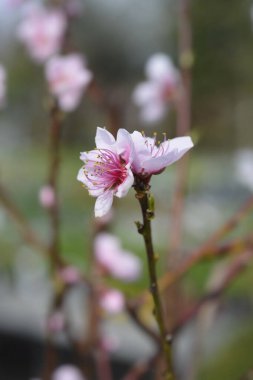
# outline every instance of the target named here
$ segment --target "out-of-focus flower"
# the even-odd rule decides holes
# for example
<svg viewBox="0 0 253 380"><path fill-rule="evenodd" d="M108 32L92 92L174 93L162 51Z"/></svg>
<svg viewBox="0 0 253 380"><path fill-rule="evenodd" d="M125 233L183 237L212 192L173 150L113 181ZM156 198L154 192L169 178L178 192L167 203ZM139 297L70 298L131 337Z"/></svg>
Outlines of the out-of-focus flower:
<svg viewBox="0 0 253 380"><path fill-rule="evenodd" d="M47 62L45 70L46 78L48 82L50 91L57 99L62 110L68 112L74 110L79 105L83 92L90 82L92 78L92 74L86 67L84 59L79 54L69 54L71 55L53 57Z"/></svg>
<svg viewBox="0 0 253 380"><path fill-rule="evenodd" d="M251 191L253 191L253 150L249 149L243 149L245 150L241 150L236 154L235 159L236 176L239 182L245 186Z"/></svg>
<svg viewBox="0 0 253 380"><path fill-rule="evenodd" d="M49 331L53 333L61 332L64 328L65 324L65 319L64 314L60 311L55 311L49 318L47 323Z"/></svg>
<svg viewBox="0 0 253 380"><path fill-rule="evenodd" d="M17 33L19 40L23 42L32 58L39 63L43 63L50 57L60 51L64 34L67 26L66 18L62 12L56 9L47 10L38 6L28 7L18 28Z"/></svg>
<svg viewBox="0 0 253 380"><path fill-rule="evenodd" d="M39 192L39 200L41 205L45 208L51 208L55 203L55 193L53 188L49 185L46 185L42 187Z"/></svg>
<svg viewBox="0 0 253 380"><path fill-rule="evenodd" d="M84 2L81 0L67 0L64 5L67 12L70 17L73 17L78 16L82 13L84 6Z"/></svg>
<svg viewBox="0 0 253 380"><path fill-rule="evenodd" d="M123 295L120 291L113 289L109 289L111 290L106 290L100 297L100 305L103 310L111 314L116 314L122 312L124 308L125 304L125 300Z"/></svg>
<svg viewBox="0 0 253 380"><path fill-rule="evenodd" d="M55 370L52 376L52 380L85 380L80 370L76 367L72 365L62 365Z"/></svg>
<svg viewBox="0 0 253 380"><path fill-rule="evenodd" d="M112 235L107 233L100 233L96 238L94 244L94 249L96 258L99 264L110 273L114 277L127 282L134 281L140 276L141 270L141 263L138 257L134 256L132 253L122 250L119 239Z"/></svg>
<svg viewBox="0 0 253 380"><path fill-rule="evenodd" d="M104 349L108 352L112 353L116 351L119 347L120 346L119 341L116 336L101 335L101 344Z"/></svg>
<svg viewBox="0 0 253 380"><path fill-rule="evenodd" d="M133 93L133 100L136 105L140 107L140 116L143 121L147 123L153 123L158 121L164 117L168 109L169 103L174 99L179 88L180 78L178 71L173 64L170 58L166 55L162 53L157 53L148 59L145 69L147 79L148 80L137 85Z"/></svg>
<svg viewBox="0 0 253 380"><path fill-rule="evenodd" d="M193 143L190 137L180 137L169 140L168 141L164 135L164 142L156 144L156 135L152 138L146 137L139 132L135 130L131 135L132 140L134 145L133 154L133 159L131 167L133 173L138 175L144 178L149 177L153 174L157 174L162 172L165 168L178 160L190 149L193 147Z"/></svg>
<svg viewBox="0 0 253 380"><path fill-rule="evenodd" d="M6 71L4 67L0 64L0 108L2 108L4 106L6 98Z"/></svg>
<svg viewBox="0 0 253 380"><path fill-rule="evenodd" d="M97 128L96 139L96 149L89 152L82 152L80 158L84 161L84 165L79 171L77 179L85 185L91 196L97 197L95 205L95 216L100 217L106 214L110 209L112 205L114 195L120 198L126 195L133 184L134 178L130 167L132 159L132 150L131 152L132 143L130 134L126 130L120 129L118 132L116 142L111 133L101 128Z"/></svg>
<svg viewBox="0 0 253 380"><path fill-rule="evenodd" d="M63 268L59 271L59 275L64 282L65 283L69 285L71 285L75 284L79 282L81 278L81 275L78 269L72 266L68 266Z"/></svg>

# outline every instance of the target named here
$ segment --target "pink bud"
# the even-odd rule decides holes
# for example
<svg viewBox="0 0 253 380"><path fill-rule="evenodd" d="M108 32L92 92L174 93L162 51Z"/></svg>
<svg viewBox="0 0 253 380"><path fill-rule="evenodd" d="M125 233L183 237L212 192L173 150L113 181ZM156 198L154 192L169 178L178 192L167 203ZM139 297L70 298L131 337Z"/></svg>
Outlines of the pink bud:
<svg viewBox="0 0 253 380"><path fill-rule="evenodd" d="M59 271L59 274L62 279L66 284L71 285L78 283L80 281L81 277L80 273L78 269L72 266L67 266Z"/></svg>
<svg viewBox="0 0 253 380"><path fill-rule="evenodd" d="M51 208L55 203L55 195L54 191L52 187L48 185L46 185L41 188L39 192L39 200L42 207L47 208Z"/></svg>
<svg viewBox="0 0 253 380"><path fill-rule="evenodd" d="M125 302L123 294L120 291L112 289L111 290L107 290L104 294L101 295L100 301L100 305L103 310L111 314L114 314L122 312L124 308Z"/></svg>
<svg viewBox="0 0 253 380"><path fill-rule="evenodd" d="M48 322L48 328L50 332L55 333L60 332L64 329L65 323L65 318L62 312L60 311L56 311L49 317Z"/></svg>
<svg viewBox="0 0 253 380"><path fill-rule="evenodd" d="M52 380L85 380L80 370L76 367L72 365L62 365L55 370L52 377Z"/></svg>

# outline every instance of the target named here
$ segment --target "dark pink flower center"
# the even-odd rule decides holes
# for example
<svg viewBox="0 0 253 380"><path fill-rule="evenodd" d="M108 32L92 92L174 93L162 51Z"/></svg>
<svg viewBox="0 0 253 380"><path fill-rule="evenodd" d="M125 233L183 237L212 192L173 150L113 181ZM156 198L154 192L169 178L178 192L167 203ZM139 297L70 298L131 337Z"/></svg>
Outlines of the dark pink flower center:
<svg viewBox="0 0 253 380"><path fill-rule="evenodd" d="M84 166L84 172L87 178L90 182L94 189L98 189L102 188L106 190L115 188L124 182L127 176L127 170L125 166L125 162L118 155L111 151L107 149L101 149L97 151L97 159L92 160L88 159Z"/></svg>

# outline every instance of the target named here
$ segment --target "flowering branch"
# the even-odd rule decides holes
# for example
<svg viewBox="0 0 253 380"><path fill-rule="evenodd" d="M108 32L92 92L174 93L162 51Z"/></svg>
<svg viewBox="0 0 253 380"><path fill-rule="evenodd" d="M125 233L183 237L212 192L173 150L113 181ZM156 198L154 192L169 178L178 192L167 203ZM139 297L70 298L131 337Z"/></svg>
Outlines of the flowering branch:
<svg viewBox="0 0 253 380"><path fill-rule="evenodd" d="M168 337L166 330L163 314L161 301L159 293L157 276L156 271L156 264L157 258L154 252L152 239L151 226L151 220L154 216L154 210L152 205L150 201L152 197L149 191L149 186L142 183L138 183L138 178L135 185L136 197L140 203L142 214L143 220L143 224L137 222L138 232L143 236L144 240L146 249L148 264L149 275L150 285L150 291L152 295L154 303L155 309L154 313L158 324L159 329L162 342L162 347L163 351L166 361L167 370L166 375L166 380L172 380L175 378L173 373L172 356L171 343Z"/></svg>

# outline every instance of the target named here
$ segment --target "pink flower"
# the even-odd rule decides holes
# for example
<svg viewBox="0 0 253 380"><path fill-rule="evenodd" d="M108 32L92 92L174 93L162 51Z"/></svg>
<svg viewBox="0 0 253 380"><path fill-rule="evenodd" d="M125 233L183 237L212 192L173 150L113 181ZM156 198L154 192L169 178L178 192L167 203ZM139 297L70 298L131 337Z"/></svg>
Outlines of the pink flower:
<svg viewBox="0 0 253 380"><path fill-rule="evenodd" d="M107 270L109 274L119 279L127 282L134 281L140 276L141 270L141 263L139 259L131 253L126 251L122 250L120 242L116 237L110 234L106 233L100 233L96 238L94 244L94 250L97 261L103 268Z"/></svg>
<svg viewBox="0 0 253 380"><path fill-rule="evenodd" d="M39 63L43 63L50 57L60 51L63 38L67 25L65 17L63 13L56 9L48 10L38 6L33 6L28 9L18 28L17 33L18 38L23 42L32 58Z"/></svg>
<svg viewBox="0 0 253 380"><path fill-rule="evenodd" d="M101 295L100 301L100 305L103 310L111 314L116 314L122 312L124 308L125 304L125 302L123 294L119 291L114 289L109 289L111 290L106 290L106 292L105 293Z"/></svg>
<svg viewBox="0 0 253 380"><path fill-rule="evenodd" d="M174 98L179 86L179 75L178 71L174 66L170 58L166 55L162 53L157 53L148 60L145 68L146 74L148 80L136 86L133 95L133 100L136 105L140 107L140 115L142 120L147 123L153 123L158 121L164 117L168 109L168 105Z"/></svg>
<svg viewBox="0 0 253 380"><path fill-rule="evenodd" d="M48 185L46 185L41 188L39 192L39 200L41 205L45 208L51 208L55 203L55 193L52 187Z"/></svg>
<svg viewBox="0 0 253 380"><path fill-rule="evenodd" d="M48 82L50 91L57 99L62 110L66 111L66 112L74 110L80 102L83 92L90 82L92 78L92 73L85 67L85 62L81 56L77 54L69 54L71 55L53 57L47 62L45 70L46 78Z"/></svg>
<svg viewBox="0 0 253 380"><path fill-rule="evenodd" d="M65 318L62 312L60 311L56 311L49 317L48 324L48 329L53 333L61 332L64 328L65 324Z"/></svg>
<svg viewBox="0 0 253 380"><path fill-rule="evenodd" d="M102 346L107 352L111 353L115 352L119 349L120 343L117 336L110 336L102 335L101 338L101 342Z"/></svg>
<svg viewBox="0 0 253 380"><path fill-rule="evenodd" d="M132 160L132 142L130 134L125 129L119 129L116 142L111 133L101 128L97 128L96 139L96 145L97 149L87 152L82 153L80 158L84 161L84 165L79 171L77 179L85 185L91 196L97 197L95 205L95 216L100 217L106 214L110 209L112 205L114 195L120 198L125 196L133 184L134 178L130 168Z"/></svg>
<svg viewBox="0 0 253 380"><path fill-rule="evenodd" d="M76 367L72 365L62 365L55 370L52 376L52 380L85 380L80 370Z"/></svg>
<svg viewBox="0 0 253 380"><path fill-rule="evenodd" d="M4 106L5 105L6 91L6 71L4 67L0 64L0 108Z"/></svg>
<svg viewBox="0 0 253 380"><path fill-rule="evenodd" d="M169 140L163 139L165 140L161 143L156 144L156 137L151 138L143 136L140 132L134 131L131 135L134 147L133 152L133 159L132 163L131 168L134 174L146 178L150 177L153 174L159 174L168 166L180 159L187 151L193 147L193 143L190 137L180 137Z"/></svg>
<svg viewBox="0 0 253 380"><path fill-rule="evenodd" d="M64 5L65 7L65 9L70 17L73 17L80 16L81 12L82 13L84 6L84 2L81 0L67 0Z"/></svg>
<svg viewBox="0 0 253 380"><path fill-rule="evenodd" d="M79 282L81 278L81 275L78 269L72 266L66 266L68 267L63 268L59 271L59 275L63 281L67 284L71 285L75 284Z"/></svg>

